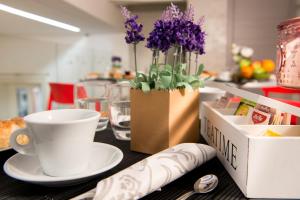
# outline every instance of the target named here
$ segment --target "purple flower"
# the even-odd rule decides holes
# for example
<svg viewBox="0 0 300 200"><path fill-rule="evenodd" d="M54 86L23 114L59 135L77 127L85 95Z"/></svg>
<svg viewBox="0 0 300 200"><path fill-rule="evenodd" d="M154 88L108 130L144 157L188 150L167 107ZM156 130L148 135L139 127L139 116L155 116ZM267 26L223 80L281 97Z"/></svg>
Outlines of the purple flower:
<svg viewBox="0 0 300 200"><path fill-rule="evenodd" d="M143 26L144 25L137 23L138 16L137 15L133 15L128 11L126 7L121 7L121 12L124 17L125 17L125 21L126 35L125 37L126 43L130 44L132 43L136 44L139 42L144 40L145 39L142 33L141 34Z"/></svg>
<svg viewBox="0 0 300 200"><path fill-rule="evenodd" d="M153 31L151 31L148 38L147 39L147 44L146 46L151 49L155 49L160 50L163 52L166 52L174 42L173 39L173 25L172 21L167 21L159 20L155 22Z"/></svg>
<svg viewBox="0 0 300 200"><path fill-rule="evenodd" d="M201 16L196 24L200 26L202 26L204 24L205 18L203 15L202 18Z"/></svg>
<svg viewBox="0 0 300 200"><path fill-rule="evenodd" d="M188 40L191 34L191 27L193 24L192 22L183 20L181 19L176 19L173 21L174 25L174 29L173 36L175 43L174 41L174 45L183 46L187 45Z"/></svg>
<svg viewBox="0 0 300 200"><path fill-rule="evenodd" d="M192 23L192 25L187 27L188 31L187 41L185 45L184 46L185 49L190 52L195 52L200 54L204 54L205 37L205 33L201 28L199 25Z"/></svg>
<svg viewBox="0 0 300 200"><path fill-rule="evenodd" d="M194 9L191 4L189 6L183 15L183 18L184 20L193 22L194 20Z"/></svg>
<svg viewBox="0 0 300 200"><path fill-rule="evenodd" d="M171 5L167 7L165 11L163 13L161 17L161 20L164 21L171 21L175 19L179 19L182 18L183 14L177 6L172 3L171 4Z"/></svg>
<svg viewBox="0 0 300 200"><path fill-rule="evenodd" d="M122 6L121 7L121 13L125 18L126 19L132 18L131 17L131 13L126 7Z"/></svg>
<svg viewBox="0 0 300 200"><path fill-rule="evenodd" d="M176 5L172 4L168 6L161 16L161 18L154 23L154 27L152 33L151 31L147 40L147 47L152 49L156 49L165 52L172 46L182 46L186 50L190 52L196 52L200 54L204 54L204 48L205 34L203 30L202 32L201 25L203 22L203 18L196 24L193 22L194 18L194 8L190 5L188 9L183 13L180 10Z"/></svg>
<svg viewBox="0 0 300 200"><path fill-rule="evenodd" d="M169 9L173 19L178 19L182 18L183 14L178 7L179 6L177 6L172 3L171 2L171 6L169 6Z"/></svg>

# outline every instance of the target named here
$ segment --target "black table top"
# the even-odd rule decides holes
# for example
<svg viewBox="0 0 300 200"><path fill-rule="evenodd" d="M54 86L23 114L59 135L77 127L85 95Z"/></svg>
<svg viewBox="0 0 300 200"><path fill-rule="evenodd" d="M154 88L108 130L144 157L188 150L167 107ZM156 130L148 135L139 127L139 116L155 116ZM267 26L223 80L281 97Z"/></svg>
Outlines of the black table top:
<svg viewBox="0 0 300 200"><path fill-rule="evenodd" d="M13 200L60 200L72 198L94 188L98 181L111 175L127 167L148 156L149 155L130 151L130 145L129 141L120 141L115 139L110 128L106 130L96 133L95 140L97 142L101 142L111 144L121 149L124 155L124 157L120 164L108 171L87 182L78 185L58 188L51 188L23 182L11 178L5 174L2 167L0 171L0 200L6 199ZM219 185L213 192L206 194L198 194L191 197L188 199L220 199L224 200L228 199L246 199L232 179L218 160L216 157L210 161L164 187L163 187L161 191L157 191L150 194L142 199L146 200L150 199L161 200L175 199L186 192L192 189L195 181L200 177L207 174L214 174L218 176L219 180ZM0 152L0 163L3 167L4 162L16 152L13 150L7 150L9 151Z"/></svg>

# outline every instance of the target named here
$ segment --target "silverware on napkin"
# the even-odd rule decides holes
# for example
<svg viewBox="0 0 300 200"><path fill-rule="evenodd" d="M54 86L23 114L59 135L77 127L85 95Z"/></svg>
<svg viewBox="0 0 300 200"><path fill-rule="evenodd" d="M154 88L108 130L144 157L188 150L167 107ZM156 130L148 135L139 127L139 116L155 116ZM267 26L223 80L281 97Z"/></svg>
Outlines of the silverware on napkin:
<svg viewBox="0 0 300 200"><path fill-rule="evenodd" d="M151 193L173 181L178 178L216 156L216 151L214 148L207 145L195 143L183 143L170 148L148 157L113 175L101 181L97 184L96 192L95 190L88 191L89 195L84 194L74 198L73 200L81 200L85 198L90 198L94 196L94 200L118 199L127 200L139 199L146 195Z"/></svg>
<svg viewBox="0 0 300 200"><path fill-rule="evenodd" d="M97 185L95 200L117 199L123 200L130 199L138 199L164 186L211 159L216 155L215 149L207 145L192 143L183 143L160 152L142 160L119 172L101 181Z"/></svg>
<svg viewBox="0 0 300 200"><path fill-rule="evenodd" d="M198 193L200 194L204 194L212 191L216 188L218 184L218 180L217 176L216 176L212 174L208 174L200 178L195 182L194 187L192 191L187 192L175 200L185 200L189 198L191 196Z"/></svg>

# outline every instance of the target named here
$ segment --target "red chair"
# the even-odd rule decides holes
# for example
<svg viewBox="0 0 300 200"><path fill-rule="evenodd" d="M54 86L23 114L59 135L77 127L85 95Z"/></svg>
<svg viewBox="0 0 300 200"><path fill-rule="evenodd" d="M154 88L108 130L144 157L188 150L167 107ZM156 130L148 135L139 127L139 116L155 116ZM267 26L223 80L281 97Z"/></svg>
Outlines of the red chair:
<svg viewBox="0 0 300 200"><path fill-rule="evenodd" d="M74 105L74 84L62 83L49 83L50 88L50 92L47 109L50 110L52 109L52 104L53 102L57 103L64 104ZM79 97L87 97L86 92L83 87L79 87L77 91L78 98Z"/></svg>
<svg viewBox="0 0 300 200"><path fill-rule="evenodd" d="M49 83L50 89L50 93L48 103L48 110L51 110L52 108L52 103L54 102L62 104L69 104L73 105L74 103L74 86L73 84L59 83Z"/></svg>
<svg viewBox="0 0 300 200"><path fill-rule="evenodd" d="M283 87L276 86L274 87L268 87L262 88L262 90L264 94L264 96L269 97L270 93L283 94L295 94L300 95L300 89L285 88ZM298 107L300 107L300 101L291 100L278 98L273 98L275 99L288 104ZM293 125L297 124L297 117L292 115L291 120L291 124Z"/></svg>

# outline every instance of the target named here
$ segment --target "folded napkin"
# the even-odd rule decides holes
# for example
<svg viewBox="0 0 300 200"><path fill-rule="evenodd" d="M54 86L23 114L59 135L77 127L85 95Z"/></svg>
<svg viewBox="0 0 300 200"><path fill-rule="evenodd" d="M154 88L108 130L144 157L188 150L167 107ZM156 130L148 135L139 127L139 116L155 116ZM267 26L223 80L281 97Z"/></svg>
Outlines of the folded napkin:
<svg viewBox="0 0 300 200"><path fill-rule="evenodd" d="M125 169L101 181L97 184L96 193L94 197L95 200L109 200L116 199L129 200L138 199L164 186L211 159L216 155L216 150L207 145L192 143L183 143L160 152L140 161Z"/></svg>

